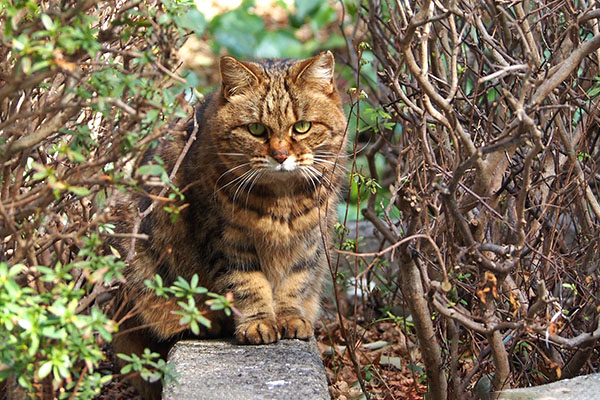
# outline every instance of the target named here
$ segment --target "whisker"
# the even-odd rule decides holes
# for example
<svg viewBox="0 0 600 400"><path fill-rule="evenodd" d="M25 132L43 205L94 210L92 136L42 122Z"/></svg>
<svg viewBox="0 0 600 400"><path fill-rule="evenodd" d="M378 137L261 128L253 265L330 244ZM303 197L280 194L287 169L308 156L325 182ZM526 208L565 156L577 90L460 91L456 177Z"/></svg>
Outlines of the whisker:
<svg viewBox="0 0 600 400"><path fill-rule="evenodd" d="M236 200L240 190L243 192L243 188L258 174L259 170L251 170L252 174L251 174L238 184L237 188L232 199L232 217L234 216L235 210Z"/></svg>
<svg viewBox="0 0 600 400"><path fill-rule="evenodd" d="M310 171L306 170L304 166L302 166L299 170L307 180L308 181L310 182L316 193L317 189L317 188L315 183L313 179L313 177L310 173Z"/></svg>
<svg viewBox="0 0 600 400"><path fill-rule="evenodd" d="M317 157L313 157L313 159L322 160L328 162L332 164L341 164L341 162L331 161L331 160L326 158L322 158L321 156Z"/></svg>
<svg viewBox="0 0 600 400"><path fill-rule="evenodd" d="M250 181L252 179L256 176L259 171L257 170L252 170L252 174L246 176L244 180L238 184L238 186L232 200L234 204L241 189L243 192L243 189Z"/></svg>
<svg viewBox="0 0 600 400"><path fill-rule="evenodd" d="M369 138L369 141L361 148L357 149L356 153L357 155L361 153L361 152L367 148L370 143L371 140Z"/></svg>
<svg viewBox="0 0 600 400"><path fill-rule="evenodd" d="M220 191L232 184L246 177L255 170L250 169L252 170L247 171L243 174L239 176L233 180L221 187L215 192L215 194L219 191Z"/></svg>
<svg viewBox="0 0 600 400"><path fill-rule="evenodd" d="M367 141L362 147L358 148L357 148L356 152L357 156L359 154L367 148L370 144L371 140ZM322 144L315 147L315 150L317 150L323 147L330 145L331 144L326 143L322 143ZM348 154L350 155L343 155L349 157L353 156L353 154L352 154ZM344 151L344 149L341 150Z"/></svg>
<svg viewBox="0 0 600 400"><path fill-rule="evenodd" d="M338 154L330 152L316 152L315 151L314 156L328 158L338 158L343 159L352 157L350 156L352 155L344 154Z"/></svg>
<svg viewBox="0 0 600 400"><path fill-rule="evenodd" d="M333 174L336 169L340 170L344 174L348 173L349 170L345 167L337 165L337 166L334 165L333 167L328 165L322 164L318 162L314 162L313 165L313 169L315 165L316 166L320 167L317 169L319 172L319 169L326 170L328 174ZM323 174L323 172L320 173Z"/></svg>
<svg viewBox="0 0 600 400"><path fill-rule="evenodd" d="M314 168L309 166L311 168L307 168L307 172L314 178L315 184L316 185L322 185L321 179L322 175L319 171Z"/></svg>
<svg viewBox="0 0 600 400"><path fill-rule="evenodd" d="M251 184L248 190L246 200L246 205L245 203L246 211L248 208L248 202L251 190L252 190L254 186L260 179L264 174L266 172L262 170L259 170L259 174L256 175Z"/></svg>
<svg viewBox="0 0 600 400"><path fill-rule="evenodd" d="M225 175L234 171L245 166L250 165L250 162L247 162L227 170L219 176L215 182L214 189L214 193L218 192L217 187L219 182Z"/></svg>
<svg viewBox="0 0 600 400"><path fill-rule="evenodd" d="M346 166L339 162L334 162L329 160L325 160L320 158L313 158L313 162L318 165L321 163L325 163L330 164L334 166L343 170L347 171L348 169Z"/></svg>
<svg viewBox="0 0 600 400"><path fill-rule="evenodd" d="M331 185L331 181L321 172L312 166L306 166L309 170L313 171L316 175L323 179L330 187Z"/></svg>
<svg viewBox="0 0 600 400"><path fill-rule="evenodd" d="M219 155L232 156L245 156L245 154L241 153L215 153Z"/></svg>

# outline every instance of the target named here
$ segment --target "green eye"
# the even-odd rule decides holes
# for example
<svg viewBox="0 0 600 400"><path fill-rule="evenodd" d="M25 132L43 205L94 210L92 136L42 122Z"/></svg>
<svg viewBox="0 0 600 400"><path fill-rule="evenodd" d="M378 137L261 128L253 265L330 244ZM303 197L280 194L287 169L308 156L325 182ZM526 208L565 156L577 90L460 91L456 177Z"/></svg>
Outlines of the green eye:
<svg viewBox="0 0 600 400"><path fill-rule="evenodd" d="M297 121L293 126L293 131L298 134L302 134L306 133L310 130L311 126L311 122L305 121Z"/></svg>
<svg viewBox="0 0 600 400"><path fill-rule="evenodd" d="M247 126L248 130L252 135L257 136L262 136L266 131L266 129L264 125L259 123L252 123Z"/></svg>

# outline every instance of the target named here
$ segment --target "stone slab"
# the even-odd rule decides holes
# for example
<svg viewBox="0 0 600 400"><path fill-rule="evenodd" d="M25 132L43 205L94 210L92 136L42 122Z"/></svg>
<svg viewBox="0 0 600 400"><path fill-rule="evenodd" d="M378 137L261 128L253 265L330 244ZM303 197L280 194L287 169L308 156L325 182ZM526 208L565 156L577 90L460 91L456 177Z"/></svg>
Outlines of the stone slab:
<svg viewBox="0 0 600 400"><path fill-rule="evenodd" d="M167 385L163 392L163 399L170 400L261 400L265 399L280 400L329 400L330 396L324 370L315 341L308 342L297 340L282 340L275 344L258 346L236 345L232 341L220 340L193 340L177 342L169 354L168 361L180 375L178 384Z"/></svg>
<svg viewBox="0 0 600 400"><path fill-rule="evenodd" d="M591 375L580 376L570 379L566 379L543 385L527 388L506 390L501 393L499 399L504 400L527 400L531 399L542 400L589 400L600 399L600 374L589 374Z"/></svg>

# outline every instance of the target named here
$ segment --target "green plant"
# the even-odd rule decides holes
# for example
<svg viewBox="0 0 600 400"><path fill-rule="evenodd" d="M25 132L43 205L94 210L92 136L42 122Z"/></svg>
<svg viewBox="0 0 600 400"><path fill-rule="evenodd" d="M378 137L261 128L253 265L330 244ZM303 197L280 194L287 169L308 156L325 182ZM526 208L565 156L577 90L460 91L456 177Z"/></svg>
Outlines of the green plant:
<svg viewBox="0 0 600 400"><path fill-rule="evenodd" d="M95 370L99 362L104 359L101 343L110 341L117 326L98 307L92 307L87 314L80 313L78 309L81 299L85 293L84 288L76 288L71 273L76 266L56 264L55 268L37 267L41 282L52 282L52 289L45 291L38 291L17 281L18 276L27 268L20 263L9 267L4 261L0 266L0 307L3 311L0 315L0 336L4 338L0 348L0 380L4 380L10 375L14 375L19 385L32 394L36 393L33 386L34 381L50 377L54 385L62 386L66 381L66 389L70 391L59 397L90 398L99 393L101 386L112 379L112 375L102 375ZM106 257L96 267L112 267L116 263L114 258ZM95 385L81 385L77 387L69 384L83 379Z"/></svg>
<svg viewBox="0 0 600 400"><path fill-rule="evenodd" d="M199 277L194 273L192 279L188 282L180 276L172 285L168 287L163 286L163 282L160 275L155 275L152 280L145 280L146 286L155 291L158 296L166 298L172 296L183 299L177 303L182 309L176 313L182 317L180 321L181 325L189 325L193 333L199 334L199 324L204 326L210 328L211 323L196 306L196 299L200 296L206 297L205 303L209 306L211 310L223 310L227 316L231 315L232 298L208 292L206 288L198 286Z"/></svg>

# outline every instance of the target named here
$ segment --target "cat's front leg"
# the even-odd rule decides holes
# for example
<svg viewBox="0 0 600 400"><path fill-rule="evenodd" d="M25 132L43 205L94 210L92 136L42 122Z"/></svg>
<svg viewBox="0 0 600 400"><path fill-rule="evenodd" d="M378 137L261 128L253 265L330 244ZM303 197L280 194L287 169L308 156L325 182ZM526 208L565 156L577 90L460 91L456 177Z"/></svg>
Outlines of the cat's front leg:
<svg viewBox="0 0 600 400"><path fill-rule="evenodd" d="M324 273L322 266L322 254L315 248L307 257L296 262L290 270L285 280L282 281L274 291L275 311L282 338L291 339L295 338L305 340L310 339L314 334L313 324L319 315L321 291Z"/></svg>
<svg viewBox="0 0 600 400"><path fill-rule="evenodd" d="M233 292L234 298L234 304L238 312L235 316L235 337L238 342L244 344L265 344L272 343L280 339L280 335L273 305L273 298L271 286L262 272L258 271L236 271L230 273L227 278L228 284L228 288Z"/></svg>

